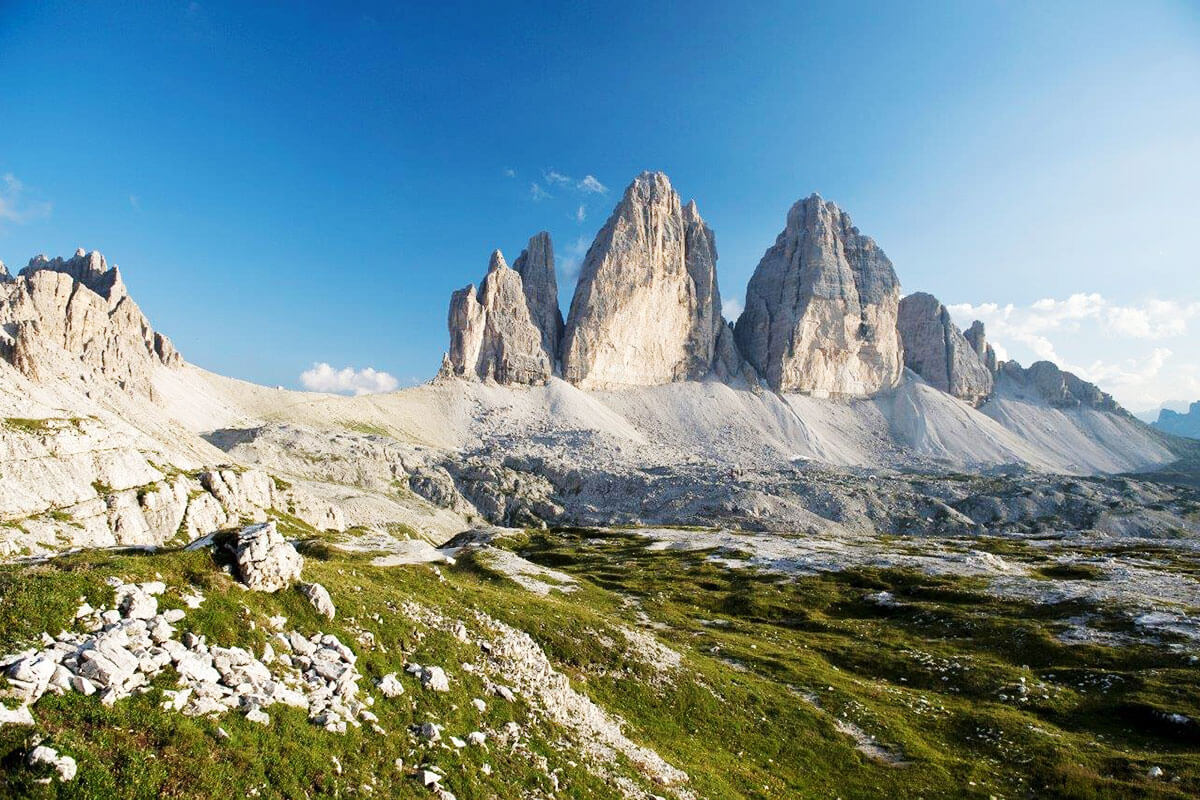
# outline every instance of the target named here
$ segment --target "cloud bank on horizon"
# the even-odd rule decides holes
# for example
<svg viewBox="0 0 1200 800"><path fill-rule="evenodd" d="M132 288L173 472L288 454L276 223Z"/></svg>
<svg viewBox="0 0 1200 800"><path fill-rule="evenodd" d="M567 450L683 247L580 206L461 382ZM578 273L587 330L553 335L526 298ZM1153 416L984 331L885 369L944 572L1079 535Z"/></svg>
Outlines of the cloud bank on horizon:
<svg viewBox="0 0 1200 800"><path fill-rule="evenodd" d="M336 369L326 362L315 362L312 368L301 373L300 382L305 389L312 391L358 395L381 393L393 391L399 387L399 381L389 373L369 367L357 370L352 367Z"/></svg>
<svg viewBox="0 0 1200 800"><path fill-rule="evenodd" d="M1089 381L1094 382L1131 410L1142 411L1200 396L1200 353L1196 353L1193 321L1200 319L1200 302L1149 299L1133 304L1117 303L1097 293L1076 293L1064 299L1044 298L1026 306L992 303L947 305L956 323L965 328L975 319L983 321L1000 360L1015 359L1026 365L1036 360L1049 360Z"/></svg>

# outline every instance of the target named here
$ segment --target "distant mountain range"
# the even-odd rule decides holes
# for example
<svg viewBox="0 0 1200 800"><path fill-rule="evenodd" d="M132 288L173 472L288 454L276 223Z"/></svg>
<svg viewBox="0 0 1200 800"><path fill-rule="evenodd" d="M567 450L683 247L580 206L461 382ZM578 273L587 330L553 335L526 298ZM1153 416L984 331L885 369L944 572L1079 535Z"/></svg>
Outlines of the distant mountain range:
<svg viewBox="0 0 1200 800"><path fill-rule="evenodd" d="M559 308L553 248L548 234L536 234L512 267L495 251L482 284L454 292L448 317L450 346L436 380L401 392L352 398L265 388L215 375L189 364L137 308L116 268L93 250L65 259L36 257L16 276L0 271L0 558L88 546L149 545L198 536L278 508L320 529L403 523L440 542L480 518L499 524L630 522L737 524L808 531L822 475L1034 472L1088 476L1154 470L1179 460L1180 441L1135 419L1102 390L1046 361L1026 367L998 361L980 322L962 332L936 298L920 292L903 297L891 261L837 206L813 194L796 202L747 286L745 310L735 322L722 318L716 240L693 201L684 205L664 174L646 172L630 184L585 257L566 319ZM872 483L846 479L854 491L838 502L862 502L883 522L908 495L862 500Z"/></svg>
<svg viewBox="0 0 1200 800"><path fill-rule="evenodd" d="M1160 410L1158 418L1152 425L1156 428L1170 434L1196 439L1200 439L1200 401L1192 403L1186 413L1181 413L1165 408Z"/></svg>

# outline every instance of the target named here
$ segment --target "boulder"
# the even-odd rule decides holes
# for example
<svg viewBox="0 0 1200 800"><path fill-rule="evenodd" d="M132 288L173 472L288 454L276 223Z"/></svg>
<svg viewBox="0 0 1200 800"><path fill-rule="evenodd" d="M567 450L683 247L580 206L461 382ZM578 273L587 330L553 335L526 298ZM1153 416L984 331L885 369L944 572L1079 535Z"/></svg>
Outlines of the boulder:
<svg viewBox="0 0 1200 800"><path fill-rule="evenodd" d="M785 227L760 261L748 285L745 308L734 329L738 349L773 390L824 396L864 396L897 386L902 373L901 343L896 325L899 302L899 284L890 261L872 239L861 234L844 211L815 194L796 203L788 213Z"/></svg>
<svg viewBox="0 0 1200 800"><path fill-rule="evenodd" d="M587 252L570 308L562 348L563 378L584 388L624 385L655 385L702 378L711 372L723 323L715 265L717 256L714 235L700 216L694 201L684 206L665 174L644 172L634 180Z"/></svg>
<svg viewBox="0 0 1200 800"><path fill-rule="evenodd" d="M60 754L53 748L43 745L38 745L32 749L27 759L29 766L46 765L52 767L58 774L59 779L64 782L73 780L77 772L77 763L72 757Z"/></svg>
<svg viewBox="0 0 1200 800"><path fill-rule="evenodd" d="M331 620L335 618L336 610L330 595L323 585L316 583L305 583L300 586L301 591L319 613Z"/></svg>
<svg viewBox="0 0 1200 800"><path fill-rule="evenodd" d="M277 531L274 520L247 527L238 532L236 539L237 561L242 582L249 588L257 591L274 592L287 587L300 578L303 560L294 547Z"/></svg>

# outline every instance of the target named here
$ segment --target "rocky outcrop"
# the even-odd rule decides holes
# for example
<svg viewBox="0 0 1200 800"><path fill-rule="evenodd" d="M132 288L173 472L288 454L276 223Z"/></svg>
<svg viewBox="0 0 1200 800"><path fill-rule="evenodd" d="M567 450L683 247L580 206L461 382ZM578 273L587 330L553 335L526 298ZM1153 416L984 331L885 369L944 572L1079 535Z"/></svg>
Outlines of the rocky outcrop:
<svg viewBox="0 0 1200 800"><path fill-rule="evenodd" d="M507 266L501 251L495 250L491 257L488 273L477 292L473 284L452 294L448 322L451 344L443 372L453 376L485 380L490 379L503 384L544 384L552 374L552 362L544 348L542 330L533 322L521 274Z"/></svg>
<svg viewBox="0 0 1200 800"><path fill-rule="evenodd" d="M665 174L644 172L635 179L592 244L584 260L568 317L562 349L563 377L584 388L624 385L655 385L702 378L712 370L723 325L715 265L717 256L714 235L700 216L694 201L684 206Z"/></svg>
<svg viewBox="0 0 1200 800"><path fill-rule="evenodd" d="M276 482L262 470L226 468L182 470L152 462L156 455L141 452L140 441L94 418L9 420L0 425L0 462L3 466L4 491L0 493L0 558L49 552L66 547L146 546L181 540L186 541L241 524L243 517L263 522L272 508L289 513L320 529L342 529L346 526L339 508L306 495L301 489Z"/></svg>
<svg viewBox="0 0 1200 800"><path fill-rule="evenodd" d="M514 262L513 268L521 277L530 317L541 333L542 348L553 368L558 362L560 345L564 330L564 322L558 300L558 291L553 248L549 233L541 232L530 239L527 247Z"/></svg>
<svg viewBox="0 0 1200 800"><path fill-rule="evenodd" d="M977 356L990 373L994 374L998 367L997 357L993 348L987 341L986 330L983 322L975 320L969 329L963 333L964 338L970 343Z"/></svg>
<svg viewBox="0 0 1200 800"><path fill-rule="evenodd" d="M1166 408L1161 409L1157 420L1153 423L1153 427L1168 433L1189 438L1200 439L1200 400L1191 404L1186 415Z"/></svg>
<svg viewBox="0 0 1200 800"><path fill-rule="evenodd" d="M34 257L15 280L0 281L0 356L35 381L47 380L82 367L114 382L126 391L154 397L152 377L154 365L179 366L183 361L167 337L155 331L128 294L117 267L109 267L100 253L79 251L69 260Z"/></svg>
<svg viewBox="0 0 1200 800"><path fill-rule="evenodd" d="M1083 380L1072 373L1064 371L1050 361L1039 361L1026 368L1014 361L1005 361L1000 365L997 375L997 381L1002 380L1018 392L1022 391L1032 393L1056 408L1068 409L1080 407L1128 415L1126 411L1108 394L1102 391L1094 384Z"/></svg>
<svg viewBox="0 0 1200 800"><path fill-rule="evenodd" d="M890 261L871 238L862 235L843 211L815 194L790 208L785 227L760 261L748 285L745 308L735 327L736 343L741 353L775 391L804 393L820 396L862 396L896 386L902 374L901 342L897 330L899 284Z"/></svg>
<svg viewBox="0 0 1200 800"><path fill-rule="evenodd" d="M303 564L303 559L292 544L279 534L274 520L242 528L236 535L236 559L241 580L251 590L272 593L286 588L299 580Z"/></svg>
<svg viewBox="0 0 1200 800"><path fill-rule="evenodd" d="M936 388L978 406L991 394L993 387L993 374L984 364L973 345L968 341L953 322L948 310L934 297L926 293L917 293L904 297L899 304L898 326L903 345L904 365L915 372Z"/></svg>

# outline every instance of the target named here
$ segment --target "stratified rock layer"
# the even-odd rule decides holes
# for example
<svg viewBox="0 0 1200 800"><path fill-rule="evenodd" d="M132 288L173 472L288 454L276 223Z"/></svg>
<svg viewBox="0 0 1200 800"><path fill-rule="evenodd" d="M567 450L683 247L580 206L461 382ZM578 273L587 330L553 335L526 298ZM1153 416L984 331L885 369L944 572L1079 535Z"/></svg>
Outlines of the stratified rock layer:
<svg viewBox="0 0 1200 800"><path fill-rule="evenodd" d="M584 387L662 384L705 377L712 368L723 324L715 264L717 256L714 237L693 202L684 207L665 174L644 172L635 179L588 250L569 313L562 349L563 375L568 381Z"/></svg>
<svg viewBox="0 0 1200 800"><path fill-rule="evenodd" d="M549 233L541 232L530 239L527 247L514 262L513 269L520 275L530 317L541 333L542 347L552 367L558 362L560 344L564 330L564 322L558 300L558 291L553 248Z"/></svg>
<svg viewBox="0 0 1200 800"><path fill-rule="evenodd" d="M34 381L54 377L73 362L79 362L117 383L122 389L153 397L152 371L155 363L177 366L183 361L167 338L154 330L126 290L116 266L109 268L100 252L85 253L81 248L70 260L35 257L16 279L0 280L0 356Z"/></svg>
<svg viewBox="0 0 1200 800"><path fill-rule="evenodd" d="M974 348L953 322L948 310L934 297L926 293L916 293L903 298L899 305L898 327L902 338L905 366L918 374L934 387L978 406L991 394L993 387L992 373L983 363Z"/></svg>
<svg viewBox="0 0 1200 800"><path fill-rule="evenodd" d="M901 342L897 330L899 284L891 263L871 238L862 235L840 208L815 194L790 208L785 228L764 255L748 285L745 309L736 325L735 338L741 353L775 391L800 392L820 396L862 396L896 386L902 374Z"/></svg>
<svg viewBox="0 0 1200 800"><path fill-rule="evenodd" d="M473 284L452 294L448 322L451 342L447 366L451 375L485 380L491 379L504 384L538 384L547 382L553 371L552 361L544 349L542 332L532 320L521 275L507 265L498 249L492 255L488 273L477 293Z"/></svg>

